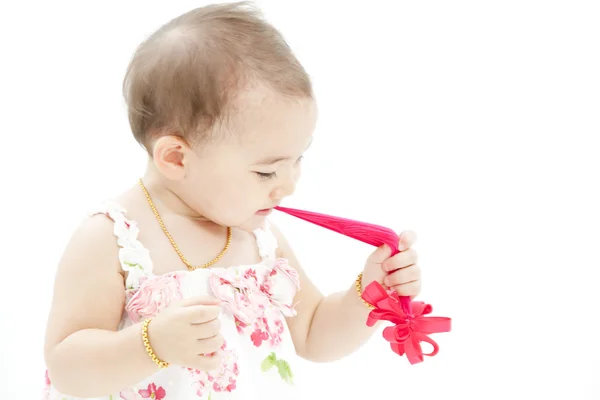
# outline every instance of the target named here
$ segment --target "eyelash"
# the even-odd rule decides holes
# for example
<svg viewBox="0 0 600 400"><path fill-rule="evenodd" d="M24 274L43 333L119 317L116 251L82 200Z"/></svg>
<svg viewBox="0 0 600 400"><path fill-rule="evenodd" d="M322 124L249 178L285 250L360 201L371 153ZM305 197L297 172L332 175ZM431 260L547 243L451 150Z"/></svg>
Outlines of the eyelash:
<svg viewBox="0 0 600 400"><path fill-rule="evenodd" d="M259 177L260 179L265 180L269 180L274 178L277 176L276 172L269 173L255 172ZM296 164L300 164L304 157L305 156L300 156L296 162Z"/></svg>
<svg viewBox="0 0 600 400"><path fill-rule="evenodd" d="M270 173L255 172L259 177L260 179L264 180L268 180L273 178L276 177L276 172Z"/></svg>

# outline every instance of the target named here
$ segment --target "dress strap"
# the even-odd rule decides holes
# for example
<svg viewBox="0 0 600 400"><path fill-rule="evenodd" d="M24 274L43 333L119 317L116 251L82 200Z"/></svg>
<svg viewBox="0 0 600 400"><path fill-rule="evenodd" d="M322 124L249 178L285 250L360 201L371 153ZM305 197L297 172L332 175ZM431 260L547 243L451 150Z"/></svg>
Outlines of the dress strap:
<svg viewBox="0 0 600 400"><path fill-rule="evenodd" d="M276 251L278 247L277 240L270 228L270 225L267 219L262 227L257 229L253 232L256 238L257 245L259 254L263 261L267 260L272 261L276 260Z"/></svg>
<svg viewBox="0 0 600 400"><path fill-rule="evenodd" d="M136 222L128 219L125 215L126 211L122 206L111 200L107 200L96 210L89 215L101 214L105 215L114 221L114 228L113 232L117 239L117 243L120 247L119 252L119 260L123 271L127 272L126 289L138 289L141 278L152 274L153 269L153 265L149 250L138 241L139 229Z"/></svg>

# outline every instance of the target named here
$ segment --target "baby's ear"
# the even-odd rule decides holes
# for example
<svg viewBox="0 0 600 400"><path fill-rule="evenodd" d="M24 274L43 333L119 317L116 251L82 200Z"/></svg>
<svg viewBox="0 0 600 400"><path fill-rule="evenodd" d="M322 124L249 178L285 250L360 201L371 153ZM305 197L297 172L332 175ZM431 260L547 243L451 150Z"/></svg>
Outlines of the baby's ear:
<svg viewBox="0 0 600 400"><path fill-rule="evenodd" d="M184 139L178 136L172 135L167 135L157 138L154 142L152 152L153 162L158 170L169 180L182 180L185 176L185 165L192 153L190 147Z"/></svg>

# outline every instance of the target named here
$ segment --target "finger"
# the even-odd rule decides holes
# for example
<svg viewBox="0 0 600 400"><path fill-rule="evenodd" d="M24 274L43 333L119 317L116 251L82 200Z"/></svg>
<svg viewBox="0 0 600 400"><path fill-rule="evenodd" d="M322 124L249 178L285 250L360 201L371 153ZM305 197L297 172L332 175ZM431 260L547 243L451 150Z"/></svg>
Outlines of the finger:
<svg viewBox="0 0 600 400"><path fill-rule="evenodd" d="M191 306L184 309L187 314L188 320L191 324L201 324L209 322L217 319L220 314L221 310L221 306L211 305L197 305L195 306Z"/></svg>
<svg viewBox="0 0 600 400"><path fill-rule="evenodd" d="M389 246L384 244L376 249L367 259L367 263L372 264L380 264L382 263L391 256L392 251L390 247Z"/></svg>
<svg viewBox="0 0 600 400"><path fill-rule="evenodd" d="M408 249L416 242L417 236L415 232L410 230L408 231L404 231L400 234L399 239L399 243L398 250L401 251Z"/></svg>
<svg viewBox="0 0 600 400"><path fill-rule="evenodd" d="M220 333L215 336L205 339L198 339L194 348L194 352L199 355L206 355L214 353L220 350L224 343L224 337Z"/></svg>
<svg viewBox="0 0 600 400"><path fill-rule="evenodd" d="M220 304L219 300L211 296L197 296L182 300L179 304L184 307L187 307L201 305L216 305Z"/></svg>
<svg viewBox="0 0 600 400"><path fill-rule="evenodd" d="M403 251L388 259L383 263L383 269L388 272L393 271L413 265L417 263L418 259L417 252L413 249L410 249Z"/></svg>
<svg viewBox="0 0 600 400"><path fill-rule="evenodd" d="M193 326L195 334L196 339L206 339L214 337L220 333L221 327L221 323L219 319L215 319L209 322L200 324L194 324Z"/></svg>
<svg viewBox="0 0 600 400"><path fill-rule="evenodd" d="M416 297L420 293L421 287L421 281L419 280L395 286L394 285L393 290L395 291L401 296L408 296L412 298Z"/></svg>
<svg viewBox="0 0 600 400"><path fill-rule="evenodd" d="M222 361L221 357L216 355L208 356L202 355L198 355L194 357L191 363L191 366L200 371L208 372L216 370L220 368Z"/></svg>
<svg viewBox="0 0 600 400"><path fill-rule="evenodd" d="M421 274L420 269L418 265L411 265L411 266L397 270L386 276L384 280L384 284L389 287L392 287L409 283L420 280Z"/></svg>

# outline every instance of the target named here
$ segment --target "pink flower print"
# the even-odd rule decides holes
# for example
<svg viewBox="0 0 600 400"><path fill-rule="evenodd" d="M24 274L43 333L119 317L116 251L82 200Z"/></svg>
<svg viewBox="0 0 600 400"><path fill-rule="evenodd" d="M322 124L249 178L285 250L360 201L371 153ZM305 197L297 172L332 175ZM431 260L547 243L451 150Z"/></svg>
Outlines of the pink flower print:
<svg viewBox="0 0 600 400"><path fill-rule="evenodd" d="M272 262L272 268L258 275L256 269L248 268L242 271L232 270L214 270L209 280L213 295L229 308L233 314L238 333L247 335L255 347L259 347L266 343L272 347L276 347L281 343L283 333L285 329L283 316L294 316L296 313L292 305L297 290L299 286L299 279L297 271L290 267L285 259L279 259Z"/></svg>
<svg viewBox="0 0 600 400"><path fill-rule="evenodd" d="M237 356L233 350L224 347L221 351L221 356L223 357L223 361L217 373L208 373L215 379L212 382L212 389L216 392L230 392L236 389L237 376L239 375L238 362Z"/></svg>
<svg viewBox="0 0 600 400"><path fill-rule="evenodd" d="M299 276L296 270L290 267L286 259L278 259L274 261L273 268L270 273L267 282L263 286L267 287L270 298L272 304L279 308L282 314L289 317L297 315L293 307L293 301L299 287Z"/></svg>
<svg viewBox="0 0 600 400"><path fill-rule="evenodd" d="M179 280L177 276L172 276L166 275L164 276L153 276L141 279L139 288L130 298L126 306L126 310L130 319L134 322L139 322L142 318L151 317L156 315L174 301L181 300L183 297Z"/></svg>
<svg viewBox="0 0 600 400"><path fill-rule="evenodd" d="M44 388L42 394L42 399L44 400L48 400L50 395L51 386L51 382L49 378L48 372L46 369L45 374L45 383Z"/></svg>
<svg viewBox="0 0 600 400"><path fill-rule="evenodd" d="M282 335L284 331L284 326L283 322L280 317L276 319L272 320L272 322L269 326L270 330L269 334L270 338L270 346L274 348L278 346L282 341Z"/></svg>
<svg viewBox="0 0 600 400"><path fill-rule="evenodd" d="M244 323L234 316L235 325L238 333L241 334L244 332L246 327L248 327L248 324Z"/></svg>
<svg viewBox="0 0 600 400"><path fill-rule="evenodd" d="M225 343L220 350L220 354L222 358L221 364L218 370L213 372L205 372L194 369L188 368L190 372L192 380L192 385L196 391L196 394L201 397L209 390L216 392L232 392L236 387L237 377L239 373L237 356L233 350L227 348Z"/></svg>
<svg viewBox="0 0 600 400"><path fill-rule="evenodd" d="M282 341L282 335L284 331L284 326L280 312L276 309L269 309L264 316L257 320L253 326L255 330L251 336L251 340L256 347L260 347L263 341L268 341L269 346L273 348L277 347Z"/></svg>
<svg viewBox="0 0 600 400"><path fill-rule="evenodd" d="M191 368L187 368L190 373L192 380L192 386L195 390L198 397L203 397L206 392L210 387L209 382L213 380L213 378L209 376L206 372Z"/></svg>
<svg viewBox="0 0 600 400"><path fill-rule="evenodd" d="M256 347L260 347L261 346L263 341L268 340L269 336L268 332L260 329L264 327L264 324L260 323L256 323L253 327L255 328L254 332L252 333L250 337L253 343Z"/></svg>
<svg viewBox="0 0 600 400"><path fill-rule="evenodd" d="M282 317L280 312L276 309L271 309L265 316L262 320L262 323L269 336L269 345L272 347L276 347L280 344L282 340L282 336L284 329Z"/></svg>
<svg viewBox="0 0 600 400"><path fill-rule="evenodd" d="M192 382L192 386L196 392L197 397L203 397L207 389L207 384L205 380L200 380Z"/></svg>
<svg viewBox="0 0 600 400"><path fill-rule="evenodd" d="M246 280L252 279L255 281L259 280L257 279L256 270L251 268L250 268L246 270L243 275L243 279Z"/></svg>
<svg viewBox="0 0 600 400"><path fill-rule="evenodd" d="M276 270L272 270L268 278L264 280L264 281L260 286L260 291L266 296L270 298L272 295L272 293L273 281L269 278L275 274L276 274Z"/></svg>
<svg viewBox="0 0 600 400"><path fill-rule="evenodd" d="M214 269L209 279L209 284L213 295L231 310L236 319L245 325L252 323L259 314L251 300L250 296L253 292L252 287L257 285L252 279L243 279L243 277L230 270L220 269Z"/></svg>
<svg viewBox="0 0 600 400"><path fill-rule="evenodd" d="M235 380L231 380L226 386L220 386L217 382L213 383L213 390L216 392L232 392L236 387L236 382Z"/></svg>
<svg viewBox="0 0 600 400"><path fill-rule="evenodd" d="M165 398L166 394L166 390L162 387L158 387L158 389L154 383L150 383L147 389L145 389L139 390L139 394L140 394L142 398L148 398L157 400L161 400Z"/></svg>
<svg viewBox="0 0 600 400"><path fill-rule="evenodd" d="M299 275L297 271L289 265L287 259L280 258L274 261L273 270L271 274L275 271L282 274L289 279L290 282L293 286L295 290L299 289L300 284L299 279Z"/></svg>

